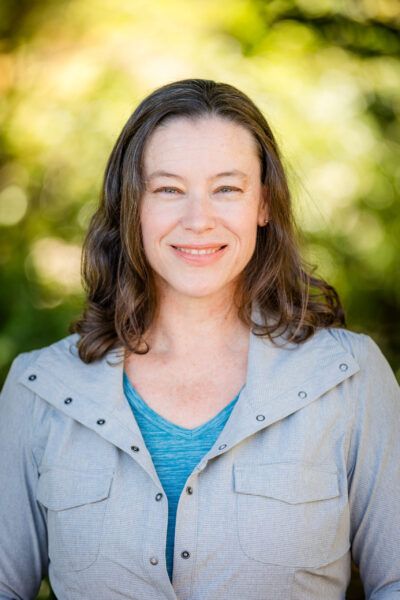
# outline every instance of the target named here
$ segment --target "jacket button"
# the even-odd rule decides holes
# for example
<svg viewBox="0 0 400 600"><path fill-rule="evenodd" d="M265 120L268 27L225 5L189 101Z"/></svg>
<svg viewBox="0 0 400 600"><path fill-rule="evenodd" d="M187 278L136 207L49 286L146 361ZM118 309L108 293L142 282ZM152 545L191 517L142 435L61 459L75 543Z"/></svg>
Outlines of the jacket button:
<svg viewBox="0 0 400 600"><path fill-rule="evenodd" d="M256 416L256 418L258 421L262 421L265 420L265 416L261 414L260 414Z"/></svg>
<svg viewBox="0 0 400 600"><path fill-rule="evenodd" d="M221 450L222 450L227 447L227 444L223 444L219 446L218 449Z"/></svg>
<svg viewBox="0 0 400 600"><path fill-rule="evenodd" d="M298 394L298 396L302 399L306 398L307 397L307 393L304 391L299 391Z"/></svg>
<svg viewBox="0 0 400 600"><path fill-rule="evenodd" d="M105 424L105 420L103 419L98 419L97 422L98 425L102 425Z"/></svg>
<svg viewBox="0 0 400 600"><path fill-rule="evenodd" d="M132 447L131 445L131 450L135 452L138 452L139 451L139 447L133 445Z"/></svg>
<svg viewBox="0 0 400 600"><path fill-rule="evenodd" d="M162 493L157 493L155 497L156 502L157 501L160 501L162 499L163 495Z"/></svg>
<svg viewBox="0 0 400 600"><path fill-rule="evenodd" d="M69 397L65 399L64 402L65 404L69 404L71 403L73 399L70 397Z"/></svg>
<svg viewBox="0 0 400 600"><path fill-rule="evenodd" d="M149 559L151 564L153 565L157 565L158 564L158 560L157 557L152 557Z"/></svg>
<svg viewBox="0 0 400 600"><path fill-rule="evenodd" d="M187 494L191 495L192 493L193 495L193 488L191 486L187 486L186 489Z"/></svg>
<svg viewBox="0 0 400 600"><path fill-rule="evenodd" d="M346 371L348 369L348 365L346 363L342 363L339 365L339 369L342 371Z"/></svg>
<svg viewBox="0 0 400 600"><path fill-rule="evenodd" d="M37 379L37 376L34 374L30 374L32 375L29 375L28 379L31 381L33 381Z"/></svg>
<svg viewBox="0 0 400 600"><path fill-rule="evenodd" d="M190 557L190 553L188 551L184 551L181 553L181 557L185 559L189 558Z"/></svg>

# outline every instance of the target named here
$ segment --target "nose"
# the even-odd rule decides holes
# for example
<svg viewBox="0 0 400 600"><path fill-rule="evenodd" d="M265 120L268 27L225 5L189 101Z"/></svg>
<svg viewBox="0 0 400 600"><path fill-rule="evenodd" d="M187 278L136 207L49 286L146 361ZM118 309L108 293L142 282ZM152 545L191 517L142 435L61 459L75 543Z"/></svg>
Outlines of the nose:
<svg viewBox="0 0 400 600"><path fill-rule="evenodd" d="M216 218L211 201L205 193L200 195L192 195L188 198L181 221L184 228L199 232L214 228L216 224Z"/></svg>

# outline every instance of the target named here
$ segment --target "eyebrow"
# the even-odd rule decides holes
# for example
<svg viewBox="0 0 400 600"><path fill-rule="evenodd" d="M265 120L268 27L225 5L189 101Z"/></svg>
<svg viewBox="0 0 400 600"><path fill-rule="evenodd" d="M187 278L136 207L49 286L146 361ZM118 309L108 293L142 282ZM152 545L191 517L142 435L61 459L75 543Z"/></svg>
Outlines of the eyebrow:
<svg viewBox="0 0 400 600"><path fill-rule="evenodd" d="M247 174L237 169L232 169L234 170L222 172L210 177L209 179L214 179L222 177L238 176L244 179L248 178ZM162 170L157 170L151 173L147 179L149 181L157 177L178 178L176 179L184 180L184 178L179 175L166 172Z"/></svg>

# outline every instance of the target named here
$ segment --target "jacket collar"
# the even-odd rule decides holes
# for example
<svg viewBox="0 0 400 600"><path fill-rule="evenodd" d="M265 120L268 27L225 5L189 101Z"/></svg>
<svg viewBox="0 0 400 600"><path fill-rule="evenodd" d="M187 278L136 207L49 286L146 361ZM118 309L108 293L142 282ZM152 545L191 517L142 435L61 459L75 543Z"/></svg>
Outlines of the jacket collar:
<svg viewBox="0 0 400 600"><path fill-rule="evenodd" d="M208 458L221 454L246 437L304 407L344 380L356 373L360 368L353 356L346 350L329 329L320 329L312 338L301 344L288 344L284 347L273 344L269 340L250 333L247 375L246 383L223 432L225 447L218 441L208 454ZM112 350L102 359L90 364L83 363L78 356L76 345L78 334L73 334L43 349L20 376L19 381L56 408L95 431L132 456L132 446L144 447L143 438L124 395L122 382L123 362L117 350ZM139 461L150 459L146 450L134 457ZM282 344L282 338L277 338L277 343ZM73 400L65 402L68 397Z"/></svg>

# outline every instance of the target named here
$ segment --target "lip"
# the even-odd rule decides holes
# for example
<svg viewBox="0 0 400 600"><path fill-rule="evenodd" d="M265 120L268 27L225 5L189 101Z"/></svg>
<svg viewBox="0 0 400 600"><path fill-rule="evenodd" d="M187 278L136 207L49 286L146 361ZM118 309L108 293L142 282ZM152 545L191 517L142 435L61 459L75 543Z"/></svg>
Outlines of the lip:
<svg viewBox="0 0 400 600"><path fill-rule="evenodd" d="M210 265L218 261L224 254L228 246L224 244L217 244L213 245L207 244L209 245L183 245L177 246L171 245L171 248L175 256L184 261L188 264L195 266L203 266ZM194 255L182 252L177 248L200 249L210 249L221 248L215 252L211 254Z"/></svg>
<svg viewBox="0 0 400 600"><path fill-rule="evenodd" d="M221 248L222 246L226 246L226 244L220 243L210 243L206 244L175 244L171 246L175 248L197 249L208 249Z"/></svg>

